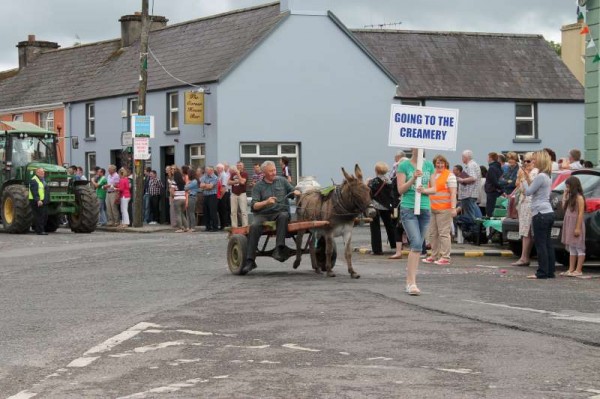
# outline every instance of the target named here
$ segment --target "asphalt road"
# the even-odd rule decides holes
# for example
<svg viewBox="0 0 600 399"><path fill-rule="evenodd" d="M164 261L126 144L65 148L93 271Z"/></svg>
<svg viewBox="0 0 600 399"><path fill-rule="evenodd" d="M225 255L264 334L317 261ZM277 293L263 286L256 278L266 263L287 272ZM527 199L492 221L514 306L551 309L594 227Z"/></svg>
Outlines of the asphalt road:
<svg viewBox="0 0 600 399"><path fill-rule="evenodd" d="M343 259L338 259L336 279L313 274L307 256L298 270L267 258L258 259L259 268L244 277L230 275L226 265L226 235L221 233L178 234L167 232L144 234L99 232L89 235L75 235L63 229L49 236L0 234L0 398L362 398L481 398L600 398L600 268L584 269L590 279L569 278L541 281L527 280L523 277L535 269L508 266L515 259L498 257L454 258L451 267L422 265L418 280L423 296L411 298L403 292L405 260L393 261L380 256L354 254L354 268L362 275L358 281L348 278ZM355 244L368 243L368 228L356 228Z"/></svg>

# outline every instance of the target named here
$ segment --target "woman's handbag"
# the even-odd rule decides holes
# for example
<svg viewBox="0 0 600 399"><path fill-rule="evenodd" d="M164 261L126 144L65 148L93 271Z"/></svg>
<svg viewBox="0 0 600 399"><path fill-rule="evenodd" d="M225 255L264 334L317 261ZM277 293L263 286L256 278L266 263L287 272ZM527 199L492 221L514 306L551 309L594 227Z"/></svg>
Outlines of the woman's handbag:
<svg viewBox="0 0 600 399"><path fill-rule="evenodd" d="M509 199L507 212L507 216L510 218L514 219L518 219L518 206L520 199L522 195L519 188L516 188L508 197Z"/></svg>

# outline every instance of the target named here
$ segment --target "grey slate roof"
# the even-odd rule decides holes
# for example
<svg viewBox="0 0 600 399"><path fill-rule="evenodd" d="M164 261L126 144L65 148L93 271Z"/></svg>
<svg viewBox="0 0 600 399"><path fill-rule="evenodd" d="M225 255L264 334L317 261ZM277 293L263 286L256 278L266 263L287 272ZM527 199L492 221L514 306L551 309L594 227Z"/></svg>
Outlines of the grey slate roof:
<svg viewBox="0 0 600 399"><path fill-rule="evenodd" d="M139 40L128 48L120 49L120 39L110 41L44 52L14 77L0 80L0 109L60 102L70 102L137 93L139 82ZM196 84L217 81L239 62L287 15L280 13L279 2L231 12L169 26L150 33L149 45L152 51L168 71L179 79ZM183 86L167 74L152 57L148 59L148 91Z"/></svg>
<svg viewBox="0 0 600 399"><path fill-rule="evenodd" d="M87 84L93 80L100 64L109 58L120 46L120 40L102 42L60 50L53 50L42 54L26 67L19 71L16 75L0 81L0 109L14 108L18 107L59 103L67 100L82 90Z"/></svg>
<svg viewBox="0 0 600 399"><path fill-rule="evenodd" d="M540 35L521 35L477 33L407 31L353 30L353 34L362 42L367 49L398 81L397 96L405 98L488 99L569 101L584 101L584 89L556 54Z"/></svg>

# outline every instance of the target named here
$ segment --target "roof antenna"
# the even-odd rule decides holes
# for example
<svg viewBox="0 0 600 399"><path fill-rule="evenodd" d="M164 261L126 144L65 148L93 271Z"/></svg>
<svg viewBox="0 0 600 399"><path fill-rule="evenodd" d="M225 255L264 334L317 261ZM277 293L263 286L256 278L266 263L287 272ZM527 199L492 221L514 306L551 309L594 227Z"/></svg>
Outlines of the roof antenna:
<svg viewBox="0 0 600 399"><path fill-rule="evenodd" d="M374 24L368 25L364 25L364 28L375 28L384 29L385 27L392 26L398 26L402 24L401 20L397 22L388 23Z"/></svg>

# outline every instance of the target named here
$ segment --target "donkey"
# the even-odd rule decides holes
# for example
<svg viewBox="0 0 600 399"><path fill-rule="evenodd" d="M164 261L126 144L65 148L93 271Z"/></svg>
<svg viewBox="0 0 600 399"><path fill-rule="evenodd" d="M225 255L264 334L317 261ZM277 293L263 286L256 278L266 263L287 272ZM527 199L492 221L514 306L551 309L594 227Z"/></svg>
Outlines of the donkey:
<svg viewBox="0 0 600 399"><path fill-rule="evenodd" d="M355 168L355 176L350 175L341 167L344 178L344 182L336 187L326 195L316 190L306 192L299 197L296 210L298 221L323 220L330 222L329 226L323 230L326 244L326 268L328 277L336 277L332 270L332 259L334 241L334 237L343 236L345 243L345 254L348 270L352 278L360 278L359 274L353 270L351 256L351 237L355 219L359 214L374 210L371 206L370 188L363 182L363 177L360 167L356 163ZM302 253L301 249L303 232L297 232L296 239L297 252L294 268L299 266ZM315 267L315 273L321 274L320 267ZM374 216L368 213L369 217Z"/></svg>

